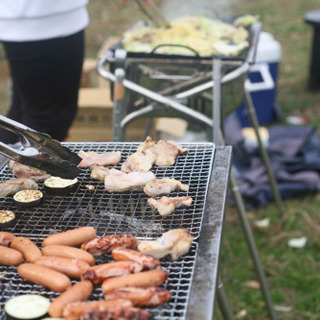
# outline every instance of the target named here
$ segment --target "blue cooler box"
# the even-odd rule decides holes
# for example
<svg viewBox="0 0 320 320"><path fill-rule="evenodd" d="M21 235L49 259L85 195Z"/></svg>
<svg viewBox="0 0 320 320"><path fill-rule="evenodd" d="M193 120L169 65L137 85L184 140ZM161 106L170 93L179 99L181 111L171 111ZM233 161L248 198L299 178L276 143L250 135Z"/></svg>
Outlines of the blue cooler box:
<svg viewBox="0 0 320 320"><path fill-rule="evenodd" d="M265 32L261 32L257 47L256 60L249 73L245 85L251 96L254 105L258 120L260 125L266 124L272 122L275 118L275 109L278 72L278 68L282 53L281 46L279 42L275 40L271 34ZM251 126L247 110L243 102L236 111L238 117L239 117L242 127L246 127Z"/></svg>

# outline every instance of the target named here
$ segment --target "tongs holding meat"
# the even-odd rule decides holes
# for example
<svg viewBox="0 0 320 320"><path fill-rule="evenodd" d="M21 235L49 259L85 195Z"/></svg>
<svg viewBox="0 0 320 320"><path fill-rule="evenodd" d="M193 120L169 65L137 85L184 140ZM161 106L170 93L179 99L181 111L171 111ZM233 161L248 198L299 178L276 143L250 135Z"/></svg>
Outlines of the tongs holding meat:
<svg viewBox="0 0 320 320"><path fill-rule="evenodd" d="M23 164L46 171L52 175L67 179L72 179L78 176L80 169L76 166L80 163L81 159L77 154L72 152L66 147L61 145L58 141L53 139L47 134L36 131L15 121L3 116L0 116L0 127L1 127L14 133L19 137L24 150L19 150L11 147L0 141L0 153L9 158Z"/></svg>

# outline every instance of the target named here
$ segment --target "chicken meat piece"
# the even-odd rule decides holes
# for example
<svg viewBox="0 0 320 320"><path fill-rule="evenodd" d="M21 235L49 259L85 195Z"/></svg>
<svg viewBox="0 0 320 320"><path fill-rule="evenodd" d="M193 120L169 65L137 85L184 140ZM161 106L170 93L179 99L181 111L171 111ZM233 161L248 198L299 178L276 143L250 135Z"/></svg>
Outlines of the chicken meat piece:
<svg viewBox="0 0 320 320"><path fill-rule="evenodd" d="M170 254L172 260L175 261L181 256L189 252L191 245L192 241L194 240L194 236L191 235L187 229L174 229L165 233L159 238L153 241L141 241L138 245L138 249L141 253L152 256L156 259L160 259Z"/></svg>
<svg viewBox="0 0 320 320"><path fill-rule="evenodd" d="M77 166L83 168L87 168L93 165L114 165L118 164L121 160L121 152L119 151L114 151L100 154L93 151L87 152L86 152L82 150L78 152L78 156L82 158L81 162Z"/></svg>
<svg viewBox="0 0 320 320"><path fill-rule="evenodd" d="M143 190L147 195L152 196L157 196L163 194L167 194L172 192L178 189L180 189L183 191L188 191L189 189L189 185L183 184L179 181L175 179L169 178L165 178L161 179L156 179L151 181L147 183L146 184Z"/></svg>
<svg viewBox="0 0 320 320"><path fill-rule="evenodd" d="M137 149L138 152L142 152L144 153L148 150L156 154L156 147L157 141L152 138L151 136L147 136L145 140Z"/></svg>
<svg viewBox="0 0 320 320"><path fill-rule="evenodd" d="M125 162L122 164L121 171L126 172L148 172L152 167L155 162L156 158L156 156L152 151L148 150L147 149L144 153L138 151L128 156Z"/></svg>
<svg viewBox="0 0 320 320"><path fill-rule="evenodd" d="M180 145L179 145L174 141L159 140L156 146L156 159L155 164L158 166L171 166L175 164L176 159L178 155L179 154L188 152L188 148L184 148Z"/></svg>
<svg viewBox="0 0 320 320"><path fill-rule="evenodd" d="M106 175L108 175L110 170L109 168L104 166L98 165L94 165L90 166L91 171L90 178L95 180L99 180L100 182L104 182Z"/></svg>
<svg viewBox="0 0 320 320"><path fill-rule="evenodd" d="M175 209L184 206L191 206L192 202L192 198L190 196L180 197L168 197L164 196L159 199L158 200L153 198L154 197L148 199L148 203L151 208L157 210L161 216L167 216L171 214Z"/></svg>
<svg viewBox="0 0 320 320"><path fill-rule="evenodd" d="M109 192L122 192L130 190L142 189L145 185L148 182L155 179L154 173L150 171L146 172L138 172L124 173L119 170L115 169L110 169L109 174L105 178L104 183L105 189Z"/></svg>
<svg viewBox="0 0 320 320"><path fill-rule="evenodd" d="M14 179L3 181L5 182L0 183L0 197L5 197L9 195L12 195L21 190L26 189L30 189L35 190L39 189L39 187L37 183L33 180L28 178L16 178L18 179Z"/></svg>

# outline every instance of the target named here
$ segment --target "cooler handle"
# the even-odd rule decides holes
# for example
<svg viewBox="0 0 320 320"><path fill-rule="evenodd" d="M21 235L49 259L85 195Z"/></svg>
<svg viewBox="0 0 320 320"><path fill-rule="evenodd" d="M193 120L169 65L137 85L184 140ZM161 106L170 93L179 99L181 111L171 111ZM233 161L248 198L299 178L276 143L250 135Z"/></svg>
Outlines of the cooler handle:
<svg viewBox="0 0 320 320"><path fill-rule="evenodd" d="M246 79L245 84L245 88L250 92L266 90L274 89L275 85L274 81L270 73L268 64L264 63L259 63L251 66L250 72L259 72L261 76L262 80L261 82L251 82L249 78Z"/></svg>

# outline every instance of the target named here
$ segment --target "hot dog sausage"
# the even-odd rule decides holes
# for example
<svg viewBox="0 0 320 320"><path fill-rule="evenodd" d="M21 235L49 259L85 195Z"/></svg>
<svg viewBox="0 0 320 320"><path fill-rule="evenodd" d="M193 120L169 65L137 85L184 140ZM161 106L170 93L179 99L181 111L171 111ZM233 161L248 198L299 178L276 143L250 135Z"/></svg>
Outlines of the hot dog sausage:
<svg viewBox="0 0 320 320"><path fill-rule="evenodd" d="M23 256L21 252L15 249L9 248L5 246L0 246L0 264L9 265L16 265L20 264L24 260Z"/></svg>
<svg viewBox="0 0 320 320"><path fill-rule="evenodd" d="M16 237L12 240L11 244L11 248L15 249L19 251L23 254L24 258L27 262L33 262L38 258L42 256L41 250L38 248L36 244L29 239L25 237Z"/></svg>
<svg viewBox="0 0 320 320"><path fill-rule="evenodd" d="M127 274L140 272L143 268L138 264L131 261L117 261L119 262L114 262L97 265L90 268L83 274L82 278L89 280L95 284L99 284L106 279L112 277L127 275Z"/></svg>
<svg viewBox="0 0 320 320"><path fill-rule="evenodd" d="M87 241L96 237L96 232L94 228L92 227L82 227L74 229L65 232L54 234L49 236L42 242L42 246L44 247L48 245L64 245L76 247L80 246L82 244Z"/></svg>
<svg viewBox="0 0 320 320"><path fill-rule="evenodd" d="M90 281L84 280L86 281L81 281L77 283L72 286L51 302L48 312L51 317L61 317L63 308L69 303L88 300L87 299L91 294L93 289L93 285Z"/></svg>
<svg viewBox="0 0 320 320"><path fill-rule="evenodd" d="M0 232L0 245L3 246L8 246L6 247L10 246L11 243L15 236L14 234L7 232Z"/></svg>
<svg viewBox="0 0 320 320"><path fill-rule="evenodd" d="M78 248L68 246L60 245L49 245L44 247L42 251L43 255L48 256L57 256L67 258L79 259L84 261L88 263L91 266L95 264L95 260L94 256L87 252Z"/></svg>
<svg viewBox="0 0 320 320"><path fill-rule="evenodd" d="M143 287L160 286L165 281L167 277L167 273L160 269L151 270L134 274L130 274L125 276L117 277L108 279L103 281L102 285L102 289L104 294L108 294L111 290L120 288L129 287Z"/></svg>
<svg viewBox="0 0 320 320"><path fill-rule="evenodd" d="M71 283L70 279L65 275L52 269L42 266L31 263L25 263L18 266L18 272L21 277L22 278L31 282L42 285L49 288L53 291L60 292L64 291L70 287Z"/></svg>
<svg viewBox="0 0 320 320"><path fill-rule="evenodd" d="M86 272L89 268L89 264L82 260L67 258L51 256L43 256L41 257L40 257L34 261L35 264L50 268L62 273L72 278L80 278L82 274Z"/></svg>

